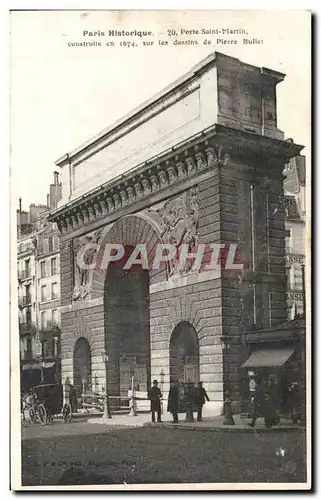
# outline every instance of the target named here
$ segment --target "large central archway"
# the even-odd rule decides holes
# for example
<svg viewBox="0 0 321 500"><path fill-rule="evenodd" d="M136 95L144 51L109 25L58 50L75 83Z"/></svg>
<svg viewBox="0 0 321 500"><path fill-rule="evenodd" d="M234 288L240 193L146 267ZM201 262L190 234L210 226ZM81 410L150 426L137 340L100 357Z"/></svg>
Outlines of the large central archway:
<svg viewBox="0 0 321 500"><path fill-rule="evenodd" d="M180 384L188 382L198 383L199 379L199 342L196 330L190 322L183 321L175 327L172 333L170 341L170 378L176 381Z"/></svg>
<svg viewBox="0 0 321 500"><path fill-rule="evenodd" d="M164 264L157 270L153 270L151 263L154 256L156 246L161 239L156 229L147 221L137 216L129 216L117 222L108 233L105 243L113 243L122 244L125 248L125 254L123 259L110 263L106 272L104 283L105 339L105 343L108 354L108 394L116 396L127 397L131 384L131 377L134 376L136 390L146 392L150 386L151 380L149 290L150 284L166 280L167 272ZM140 265L134 265L129 270L124 269L124 265L137 244L146 244L150 269L145 269Z"/></svg>

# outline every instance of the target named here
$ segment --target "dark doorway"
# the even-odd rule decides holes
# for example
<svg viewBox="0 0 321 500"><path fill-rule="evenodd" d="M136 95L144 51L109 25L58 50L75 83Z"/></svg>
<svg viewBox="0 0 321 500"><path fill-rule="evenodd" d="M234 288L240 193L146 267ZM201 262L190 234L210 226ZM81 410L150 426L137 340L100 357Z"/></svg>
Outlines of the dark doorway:
<svg viewBox="0 0 321 500"><path fill-rule="evenodd" d="M74 378L74 385L76 389L78 398L82 395L83 383L85 391L91 388L91 350L88 342L85 338L81 338L76 341L74 352L73 362Z"/></svg>
<svg viewBox="0 0 321 500"><path fill-rule="evenodd" d="M199 381L199 345L197 333L193 325L188 322L180 322L174 329L171 336L170 345L170 378L176 380L181 384L189 382L196 383Z"/></svg>
<svg viewBox="0 0 321 500"><path fill-rule="evenodd" d="M150 342L149 319L149 271L144 269L138 264L127 270L123 269L125 260L121 260L113 263L109 266L106 274L104 300L105 304L105 331L106 347L108 354L108 391L110 395L127 397L131 384L132 374L134 377L135 390L146 392L150 384ZM132 247L126 247L126 259L132 251Z"/></svg>

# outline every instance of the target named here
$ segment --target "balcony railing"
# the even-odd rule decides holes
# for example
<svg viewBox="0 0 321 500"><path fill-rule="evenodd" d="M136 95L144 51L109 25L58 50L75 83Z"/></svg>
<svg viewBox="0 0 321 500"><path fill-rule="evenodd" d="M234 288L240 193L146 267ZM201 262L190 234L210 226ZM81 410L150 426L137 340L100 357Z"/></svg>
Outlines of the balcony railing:
<svg viewBox="0 0 321 500"><path fill-rule="evenodd" d="M33 359L33 355L32 350L24 350L23 352L22 359L25 360L29 360Z"/></svg>
<svg viewBox="0 0 321 500"><path fill-rule="evenodd" d="M20 322L19 325L19 333L22 335L30 333L33 333L37 331L36 324L30 321L25 321L27 322Z"/></svg>
<svg viewBox="0 0 321 500"><path fill-rule="evenodd" d="M21 308L26 307L32 304L32 302L31 295L25 295L27 296L19 297L18 302L19 307Z"/></svg>
<svg viewBox="0 0 321 500"><path fill-rule="evenodd" d="M24 269L26 270L22 270L18 271L18 278L20 281L26 279L31 278L31 270L29 269Z"/></svg>

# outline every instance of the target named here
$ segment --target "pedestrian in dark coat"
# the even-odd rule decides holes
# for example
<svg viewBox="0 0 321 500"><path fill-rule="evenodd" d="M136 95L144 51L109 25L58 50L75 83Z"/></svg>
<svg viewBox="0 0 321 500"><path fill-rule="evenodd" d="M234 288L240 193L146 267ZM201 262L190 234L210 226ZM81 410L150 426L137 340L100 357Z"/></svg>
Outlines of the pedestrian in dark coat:
<svg viewBox="0 0 321 500"><path fill-rule="evenodd" d="M179 391L178 386L176 382L172 381L171 384L168 397L168 402L167 411L171 413L173 416L173 423L178 423L178 416L179 396Z"/></svg>
<svg viewBox="0 0 321 500"><path fill-rule="evenodd" d="M202 421L202 413L203 405L205 404L205 400L209 401L209 398L206 391L202 386L202 382L198 382L198 385L195 391L195 403L197 407L197 419L198 421Z"/></svg>
<svg viewBox="0 0 321 500"><path fill-rule="evenodd" d="M274 425L278 424L280 420L273 400L269 393L270 392L266 392L264 396L264 416L265 426L269 428L270 428Z"/></svg>
<svg viewBox="0 0 321 500"><path fill-rule="evenodd" d="M256 385L253 404L252 419L251 423L248 424L252 427L254 427L256 422L257 418L265 415L265 407L264 388L262 382L258 380Z"/></svg>
<svg viewBox="0 0 321 500"><path fill-rule="evenodd" d="M72 384L70 387L69 397L72 413L76 413L77 411L77 394L76 389Z"/></svg>
<svg viewBox="0 0 321 500"><path fill-rule="evenodd" d="M157 380L153 380L153 385L148 392L148 398L151 402L151 409L152 421L154 424L155 420L155 412L157 412L157 422L161 422L161 401L162 395L160 389L158 388L158 384Z"/></svg>

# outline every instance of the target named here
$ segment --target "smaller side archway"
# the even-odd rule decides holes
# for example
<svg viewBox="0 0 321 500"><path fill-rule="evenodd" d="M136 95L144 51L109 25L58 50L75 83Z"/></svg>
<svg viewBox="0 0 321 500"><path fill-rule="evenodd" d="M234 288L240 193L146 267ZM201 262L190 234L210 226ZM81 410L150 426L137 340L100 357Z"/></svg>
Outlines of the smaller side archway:
<svg viewBox="0 0 321 500"><path fill-rule="evenodd" d="M91 387L92 380L92 370L91 349L88 341L85 337L80 337L75 343L73 359L74 387L75 386L77 394L77 397L80 397L82 393L83 384L86 391Z"/></svg>
<svg viewBox="0 0 321 500"><path fill-rule="evenodd" d="M197 333L193 325L187 321L183 321L176 326L173 331L171 336L169 349L170 365L170 378L177 381L180 384L188 382L198 383L199 379L199 341Z"/></svg>

